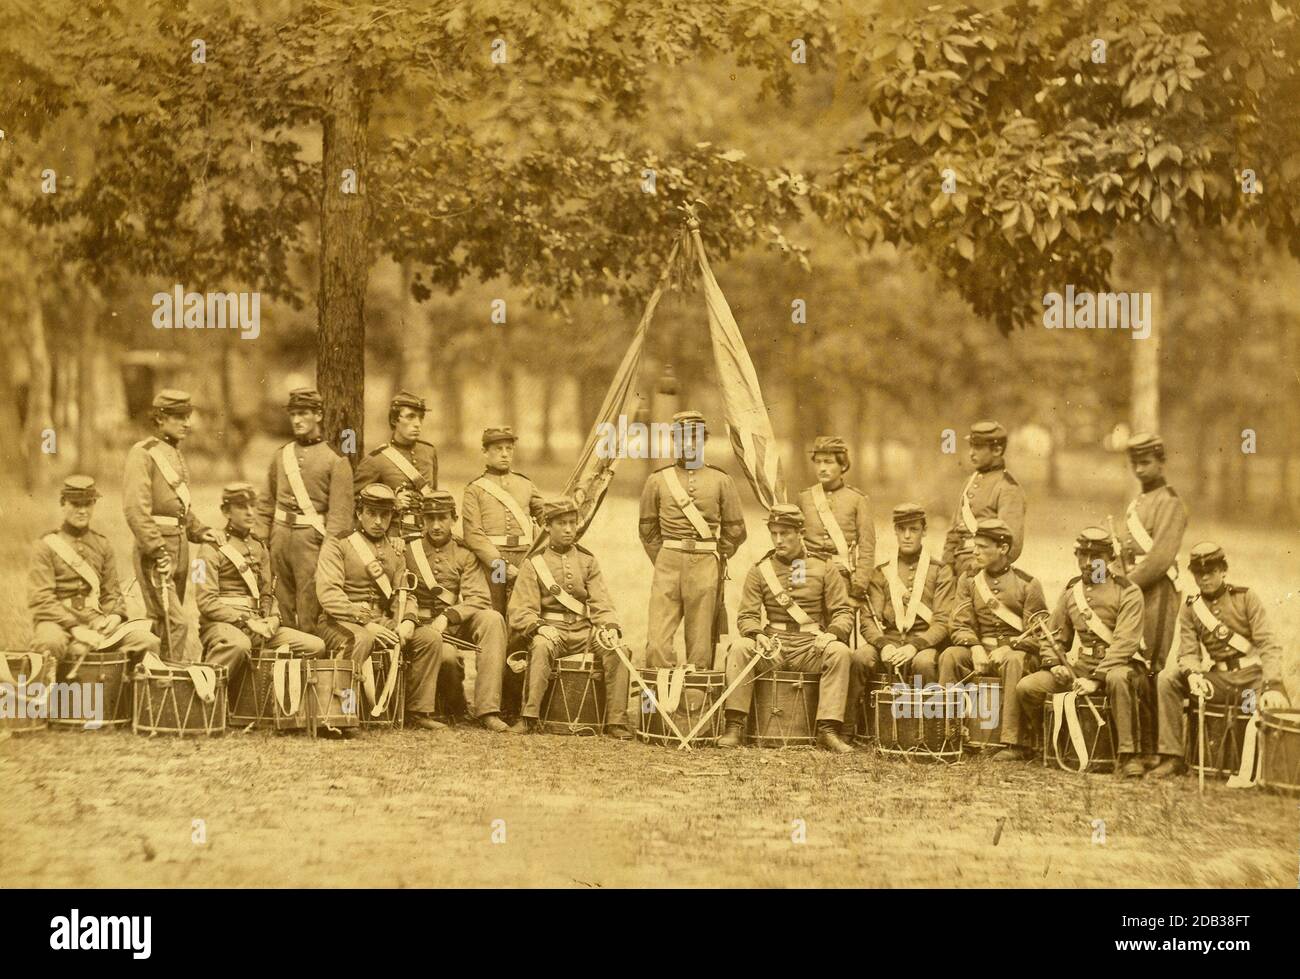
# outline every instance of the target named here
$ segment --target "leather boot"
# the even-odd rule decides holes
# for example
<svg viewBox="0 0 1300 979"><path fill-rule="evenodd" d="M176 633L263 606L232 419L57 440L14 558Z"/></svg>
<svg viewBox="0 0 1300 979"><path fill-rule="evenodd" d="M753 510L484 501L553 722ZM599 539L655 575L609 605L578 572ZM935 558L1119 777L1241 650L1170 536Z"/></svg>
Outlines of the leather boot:
<svg viewBox="0 0 1300 979"><path fill-rule="evenodd" d="M433 715L429 714L420 714L418 715L412 715L407 718L407 726L434 731L448 730L448 725L435 719Z"/></svg>
<svg viewBox="0 0 1300 979"><path fill-rule="evenodd" d="M1150 777L1158 779L1174 777L1184 774L1187 770L1184 760L1177 756L1166 755L1161 757L1160 763L1148 773Z"/></svg>
<svg viewBox="0 0 1300 979"><path fill-rule="evenodd" d="M508 728L509 732L516 735L527 735L535 732L536 728L536 720L531 718L521 716L515 723Z"/></svg>
<svg viewBox="0 0 1300 979"><path fill-rule="evenodd" d="M491 732L498 733L507 732L511 730L509 726L504 722L498 714L493 713L486 715L480 719L480 723L483 728Z"/></svg>
<svg viewBox="0 0 1300 979"><path fill-rule="evenodd" d="M740 748L744 746L745 740L745 727L746 715L739 712L728 711L725 730L717 742L717 746L721 748Z"/></svg>
<svg viewBox="0 0 1300 979"><path fill-rule="evenodd" d="M992 761L999 762L1006 762L1029 761L1033 760L1034 755L1033 751L1028 748L1017 745L1011 745L1001 749L992 756Z"/></svg>
<svg viewBox="0 0 1300 979"><path fill-rule="evenodd" d="M606 725L604 733L607 737L622 741L630 740L633 736L626 726L617 724Z"/></svg>
<svg viewBox="0 0 1300 979"><path fill-rule="evenodd" d="M824 750L836 753L852 753L852 747L840 738L840 722L825 721L817 723L817 745Z"/></svg>
<svg viewBox="0 0 1300 979"><path fill-rule="evenodd" d="M1127 779L1145 777L1146 769L1143 763L1141 754L1128 754L1121 757L1121 764L1117 767L1116 772L1120 777Z"/></svg>

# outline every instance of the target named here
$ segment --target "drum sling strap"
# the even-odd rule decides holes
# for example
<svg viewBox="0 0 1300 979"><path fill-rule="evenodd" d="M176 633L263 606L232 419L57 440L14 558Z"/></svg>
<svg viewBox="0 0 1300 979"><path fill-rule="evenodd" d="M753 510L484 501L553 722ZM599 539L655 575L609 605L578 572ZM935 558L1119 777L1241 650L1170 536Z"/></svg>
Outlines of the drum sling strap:
<svg viewBox="0 0 1300 979"><path fill-rule="evenodd" d="M1258 774L1259 746L1259 731L1262 723L1260 712L1257 707L1248 720L1241 748L1241 758L1238 771L1229 777L1226 783L1229 788L1250 788L1256 786Z"/></svg>
<svg viewBox="0 0 1300 979"><path fill-rule="evenodd" d="M1087 601L1082 578L1075 581L1072 593L1076 605L1084 617L1089 630L1106 644L1110 645L1114 639L1113 631L1101 619Z"/></svg>
<svg viewBox="0 0 1300 979"><path fill-rule="evenodd" d="M251 567L245 559L234 547L229 541L219 547L220 553L228 559L249 590L254 602L260 602L260 591L256 577Z"/></svg>
<svg viewBox="0 0 1300 979"><path fill-rule="evenodd" d="M90 604L94 610L99 611L100 590L101 586L99 577L86 561L61 537L56 533L50 533L41 539L51 550L75 571L91 587Z"/></svg>
<svg viewBox="0 0 1300 979"><path fill-rule="evenodd" d="M418 490L423 490L427 483L426 479L410 461L397 450L393 445L389 444L379 453L394 464Z"/></svg>
<svg viewBox="0 0 1300 979"><path fill-rule="evenodd" d="M1136 500L1130 502L1125 515L1126 526L1135 543L1141 550L1140 556L1144 555L1150 551L1154 543L1151 535L1138 517L1136 506ZM1178 572L1175 562L1166 569L1166 576L1174 586L1175 590L1178 591Z"/></svg>
<svg viewBox="0 0 1300 979"><path fill-rule="evenodd" d="M1191 605L1193 611L1200 624L1212 635L1226 630L1230 635L1226 640L1229 646L1242 655L1246 655L1253 651L1253 644L1247 639L1225 625L1215 616L1206 603L1203 596L1197 595Z"/></svg>
<svg viewBox="0 0 1300 979"><path fill-rule="evenodd" d="M710 541L715 539L713 533L704 516L693 499L682 485L674 467L669 467L661 471L664 475L664 480L674 501L691 524L701 540Z"/></svg>
<svg viewBox="0 0 1300 979"><path fill-rule="evenodd" d="M215 698L216 682L216 671L210 666L192 663L186 664L169 664L160 659L154 652L147 652L142 659L141 663L148 677L166 677L178 672L183 672L188 675L199 698L205 703L212 703Z"/></svg>
<svg viewBox="0 0 1300 979"><path fill-rule="evenodd" d="M538 554L529 559L545 592L549 594L570 611L584 618L588 617L586 605L559 585L552 574L542 555Z"/></svg>
<svg viewBox="0 0 1300 979"><path fill-rule="evenodd" d="M976 471L969 479L961 494L959 511L960 517L967 534L973 536L978 528L978 522L969 501L968 493L980 474Z"/></svg>
<svg viewBox="0 0 1300 979"><path fill-rule="evenodd" d="M676 711L679 706L686 672L693 669L692 664L673 668L661 668L657 670L656 677L657 702L661 711L671 714Z"/></svg>
<svg viewBox="0 0 1300 979"><path fill-rule="evenodd" d="M774 596L777 602L791 617L800 626L805 626L813 624L813 620L803 608L799 606L781 585L770 557L758 565L760 573L765 583Z"/></svg>
<svg viewBox="0 0 1300 979"><path fill-rule="evenodd" d="M149 455L166 481L178 498L182 506L183 514L181 519L183 524L185 515L189 513L191 506L191 496L188 486L163 453L159 444L155 444L146 451Z"/></svg>
<svg viewBox="0 0 1300 979"><path fill-rule="evenodd" d="M503 487L484 475L470 483L480 487L500 503L514 518L520 527L520 534L519 547L531 547L533 540L531 519L524 511L519 501Z"/></svg>
<svg viewBox="0 0 1300 979"><path fill-rule="evenodd" d="M930 557L927 549L923 546L917 563L911 591L905 608L903 602L903 595L907 591L899 574L899 563L897 554L886 567L885 575L889 588L891 604L895 615L895 623L900 633L904 635L911 630L918 615L927 623L933 620L933 612L922 600L930 563Z"/></svg>
<svg viewBox="0 0 1300 979"><path fill-rule="evenodd" d="M273 689L277 706L283 716L292 717L296 715L300 707L303 687L302 683L303 659L292 656L289 645L282 645L277 651L277 655L272 666Z"/></svg>
<svg viewBox="0 0 1300 979"><path fill-rule="evenodd" d="M839 560L850 573L854 570L850 546L844 533L830 507L829 499L823 486L819 482L811 490L812 503L835 549Z"/></svg>
<svg viewBox="0 0 1300 979"><path fill-rule="evenodd" d="M440 601L449 606L454 605L457 600L457 596L439 584L434 575L421 539L415 539L411 545L412 554L423 581L430 592Z"/></svg>
<svg viewBox="0 0 1300 979"><path fill-rule="evenodd" d="M1063 692L1052 695L1053 711L1053 749L1058 766L1065 770L1070 770L1061 757L1060 744L1060 734L1063 720L1068 730L1068 734L1079 761L1078 772L1083 773L1088 766L1089 758L1087 747L1078 713L1078 694L1073 691Z"/></svg>
<svg viewBox="0 0 1300 979"><path fill-rule="evenodd" d="M308 494L295 453L295 442L289 442L283 448L281 457L286 476L298 507L307 523L323 536L327 535L325 525Z"/></svg>
<svg viewBox="0 0 1300 979"><path fill-rule="evenodd" d="M1024 626L1022 617L1010 609L996 597L993 593L985 571L981 570L973 579L975 589L983 603L991 609L995 616L1018 632L1023 631ZM984 645L988 646L992 639L986 640L981 636L981 641Z"/></svg>

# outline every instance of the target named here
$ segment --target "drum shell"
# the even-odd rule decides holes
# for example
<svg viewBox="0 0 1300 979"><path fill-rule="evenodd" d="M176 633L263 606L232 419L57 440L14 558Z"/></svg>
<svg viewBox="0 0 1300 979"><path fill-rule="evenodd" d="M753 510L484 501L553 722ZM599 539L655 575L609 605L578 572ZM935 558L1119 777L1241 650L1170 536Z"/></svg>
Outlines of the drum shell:
<svg viewBox="0 0 1300 979"><path fill-rule="evenodd" d="M0 656L4 656L14 677L15 689L10 692L8 699L16 716L10 717L0 716L0 732L15 734L30 733L46 729L48 725L48 720L44 713L39 717L27 717L26 704L30 698L26 691L28 683L37 681L44 682L44 675L38 677L30 675L30 666L29 653L22 651L0 651ZM24 678L22 684L18 682L20 677ZM47 668L42 663L42 672ZM46 664L50 660L46 656Z"/></svg>
<svg viewBox="0 0 1300 979"><path fill-rule="evenodd" d="M262 729L285 730L304 730L308 725L305 690L307 677L306 660L300 674L300 707L292 716L282 712L275 696L273 675L274 663L278 657L271 655L255 655L247 660L228 696L228 719L231 726L241 728L252 727Z"/></svg>
<svg viewBox="0 0 1300 979"><path fill-rule="evenodd" d="M669 716L685 737L717 701L726 687L726 674L718 671L696 671L685 673L677 709ZM674 745L681 743L646 695L641 691L637 736L644 742ZM691 745L715 745L725 727L725 713L723 707L713 712L705 726L691 740ZM637 673L659 700L658 670L641 668Z"/></svg>
<svg viewBox="0 0 1300 979"><path fill-rule="evenodd" d="M1266 711L1261 714L1260 742L1259 785L1268 791L1289 796L1300 797L1300 709Z"/></svg>
<svg viewBox="0 0 1300 979"><path fill-rule="evenodd" d="M304 673L306 688L301 702L309 715L309 729L314 735L320 726L336 729L356 728L360 725L359 704L362 699L356 681L356 664L349 658L306 660Z"/></svg>
<svg viewBox="0 0 1300 979"><path fill-rule="evenodd" d="M1113 735L1114 725L1110 710L1109 699L1103 695L1080 695L1076 709L1089 755L1089 763L1084 772L1111 770L1114 766L1116 755ZM1078 757L1068 733L1067 725L1063 719L1059 737L1060 743L1060 763L1057 762L1052 736L1054 720L1053 700L1049 697L1044 704L1042 737L1044 766L1058 764L1073 772L1078 771ZM1100 728L1092 711L1086 704L1090 701L1105 720L1105 726Z"/></svg>
<svg viewBox="0 0 1300 979"><path fill-rule="evenodd" d="M819 696L820 674L785 671L770 671L754 678L752 705L749 717L749 740L757 745L767 747L813 746L816 742L815 729Z"/></svg>
<svg viewBox="0 0 1300 979"><path fill-rule="evenodd" d="M224 734L227 726L227 695L228 676L225 666L208 665L215 673L213 700L207 704L201 700L187 671L172 667L164 673L146 671L143 666L138 666L133 677L133 709L132 730L139 735L162 735L214 737Z"/></svg>
<svg viewBox="0 0 1300 979"><path fill-rule="evenodd" d="M1001 676L981 676L969 680L967 686L975 686L975 690L967 692L962 719L963 741L966 748L974 750L987 750L1005 747L1007 743L1002 740L1003 689ZM996 724L986 728L978 714L978 708L983 703L997 703ZM996 690L996 698L992 697Z"/></svg>
<svg viewBox="0 0 1300 979"><path fill-rule="evenodd" d="M594 662L566 662L565 658L558 659L540 708L540 728L548 734L596 736L604 731L606 712L606 696L603 672L597 669Z"/></svg>
<svg viewBox="0 0 1300 979"><path fill-rule="evenodd" d="M129 657L124 650L90 650L77 668L76 676L69 678L68 674L80 657L67 656L60 663L57 676L60 681L72 683L103 683L103 729L114 729L130 725L132 720L132 688L129 669ZM87 728L85 719L64 719L51 717L48 724L52 727L82 730L96 730L100 728Z"/></svg>
<svg viewBox="0 0 1300 979"><path fill-rule="evenodd" d="M1241 753L1250 716L1235 706L1207 702L1205 706L1206 725L1205 772L1207 776L1227 777L1237 774L1241 763ZM1194 697L1189 704L1185 760L1193 772L1199 772L1199 710L1197 701Z"/></svg>
<svg viewBox="0 0 1300 979"><path fill-rule="evenodd" d="M878 750L881 754L948 761L958 760L962 753L963 727L960 716L960 692L936 686L928 688L892 683L872 692L872 711L875 721Z"/></svg>

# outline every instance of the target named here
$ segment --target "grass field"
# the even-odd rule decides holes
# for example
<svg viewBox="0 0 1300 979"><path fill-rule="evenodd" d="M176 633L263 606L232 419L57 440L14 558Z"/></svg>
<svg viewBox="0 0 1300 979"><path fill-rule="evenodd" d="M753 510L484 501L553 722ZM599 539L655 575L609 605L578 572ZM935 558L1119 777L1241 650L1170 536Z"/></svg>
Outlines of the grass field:
<svg viewBox="0 0 1300 979"><path fill-rule="evenodd" d="M1199 798L1194 779L1138 784L976 759L949 768L891 762L864 751L838 759L808 749L680 752L601 739L508 738L462 727L445 734L405 731L338 743L256 732L209 741L146 740L127 733L49 733L0 741L0 854L0 886L426 886L430 885L641 886L706 885L845 886L1295 886L1300 868L1300 818L1295 801L1214 784ZM1232 579L1258 588L1289 650L1300 632L1296 535L1195 524L1188 539L1221 538L1232 559ZM611 496L584 541L600 558L634 649L644 637L650 566L635 539L635 501ZM30 635L23 600L29 541L58 522L53 507L21 498L5 500L0 517L0 644L21 649ZM1072 535L1107 511L1034 501L1023 567L1040 576L1052 598L1070 575ZM95 525L118 541L122 571L130 581L128 541L117 495L111 492L100 504ZM753 511L748 542L734 563L728 596L733 615L743 572L765 549L766 534ZM216 520L217 486L199 485L194 496L201 514ZM888 552L888 499L876 502L879 530ZM937 546L943 523L935 520L930 537ZM1290 677L1292 697L1300 693L1300 678Z"/></svg>

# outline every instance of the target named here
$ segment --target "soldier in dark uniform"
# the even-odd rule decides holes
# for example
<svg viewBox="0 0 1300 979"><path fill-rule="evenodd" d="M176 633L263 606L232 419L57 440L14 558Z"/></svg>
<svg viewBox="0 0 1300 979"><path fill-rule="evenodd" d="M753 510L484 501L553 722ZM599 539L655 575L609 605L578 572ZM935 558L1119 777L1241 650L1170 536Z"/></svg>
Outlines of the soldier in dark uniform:
<svg viewBox="0 0 1300 979"><path fill-rule="evenodd" d="M1159 702L1159 765L1150 773L1152 777L1170 777L1186 771L1184 759L1183 699L1204 696L1208 702L1243 707L1247 689L1257 692L1257 710L1284 710L1290 705L1283 686L1281 647L1268 621L1262 601L1248 587L1231 585L1226 580L1228 565L1222 547L1209 541L1193 546L1188 564L1200 592L1186 597L1179 617L1179 654L1174 668L1162 671L1157 678Z"/></svg>
<svg viewBox="0 0 1300 979"><path fill-rule="evenodd" d="M73 475L64 480L60 496L63 518L61 526L35 542L28 580L28 605L34 625L33 650L48 657L43 681L55 677L54 665L96 649L119 630L128 616L110 541L89 526L99 495L91 476ZM126 632L110 647L128 652L133 664L147 653L160 651L160 639L143 628Z"/></svg>
<svg viewBox="0 0 1300 979"><path fill-rule="evenodd" d="M672 645L679 623L684 622L686 661L699 670L712 670L724 565L747 536L738 492L732 478L717 468L702 464L707 433L704 416L697 411L682 411L673 416L672 430L679 457L675 464L655 471L646 482L641 496L639 531L643 546L654 567L648 616L647 665L655 669L678 665Z"/></svg>
<svg viewBox="0 0 1300 979"><path fill-rule="evenodd" d="M315 389L301 388L291 391L286 408L295 437L275 452L269 468L267 493L259 499L253 534L269 545L278 604L284 624L304 632L315 632L320 610L316 596L315 573L321 546L326 537L344 536L352 529L353 501L351 467L346 457L336 448L323 440L323 401Z"/></svg>
<svg viewBox="0 0 1300 979"><path fill-rule="evenodd" d="M407 570L417 579L416 597L419 623L415 634L429 633L427 638L440 650L439 667L450 666L458 658L454 648L443 640L448 635L477 645L474 715L487 730L500 733L509 729L500 716L502 683L506 659L506 629L504 619L492 607L486 576L475 555L451 531L457 514L454 495L441 489L424 498L424 534L407 545L405 556ZM433 702L420 705L423 712L434 713Z"/></svg>
<svg viewBox="0 0 1300 979"><path fill-rule="evenodd" d="M437 488L438 462L436 450L432 443L419 439L426 410L424 399L403 390L392 399L389 413L390 441L369 452L357 466L354 479L354 493L375 482L382 482L394 490L398 501L398 520L394 521L393 535L410 541L420 536L424 500Z"/></svg>
<svg viewBox="0 0 1300 979"><path fill-rule="evenodd" d="M221 509L227 520L224 543L219 546L209 543L200 546L198 557L203 574L196 584L196 599L200 616L200 637L204 651L204 661L227 668L229 689L236 690L240 673L254 647L274 650L286 645L299 657L317 657L324 653L325 643L317 637L282 625L272 587L271 562L265 546L251 535L257 495L252 483L236 482L223 487Z"/></svg>
<svg viewBox="0 0 1300 979"><path fill-rule="evenodd" d="M1002 735L1009 745L1017 746L1028 743L1029 731L1024 727L1017 698L1008 694L1016 689L1022 677L1038 669L1039 640L1031 636L1020 637L1034 612L1046 611L1045 595L1038 579L1012 566L1010 555L1014 539L1012 529L1001 519L979 520L973 542L974 572L962 576L957 583L951 623L950 645L940 657L939 681L945 685L969 682L975 673L1000 675L1002 686ZM1023 749L1007 748L993 758L1009 761L1023 757Z"/></svg>
<svg viewBox="0 0 1300 979"><path fill-rule="evenodd" d="M772 651L774 638L780 638L780 649L774 659L764 660L733 692L726 702L726 728L718 747L735 748L744 744L745 722L751 706L754 677L772 669L821 674L816 723L817 744L825 750L842 753L854 750L840 738L849 684L850 654L847 642L853 623L844 577L824 560L808 553L804 543L804 517L798 506L778 503L769 510L768 525L775 546L747 573L737 620L738 639L731 644L727 659L728 686L742 673L756 655Z"/></svg>
<svg viewBox="0 0 1300 979"><path fill-rule="evenodd" d="M1143 600L1140 588L1121 576L1114 575L1106 564L1113 552L1108 530L1089 526L1076 538L1075 555L1080 574L1068 582L1048 623L1058 642L1044 640L1040 648L1042 669L1022 678L1014 690L1024 721L1019 729L1018 754L1032 757L1030 733L1041 724L1044 701L1050 696L1072 690L1081 694L1105 693L1109 698L1118 762L1117 773L1127 778L1141 778L1145 773L1138 741L1138 706L1145 668L1137 657L1142 636ZM1071 650L1076 635L1080 643L1077 653Z"/></svg>
<svg viewBox="0 0 1300 979"><path fill-rule="evenodd" d="M165 388L153 400L155 435L134 444L127 454L123 482L123 507L125 519L135 538L134 567L148 616L153 622L154 632L162 638L169 620L170 634L164 643L169 659L180 662L186 658L187 627L182 606L189 575L189 543L220 543L215 533L204 525L194 513L189 486L189 471L178 446L190 434L193 406L188 392ZM162 583L169 578L165 615Z"/></svg>
<svg viewBox="0 0 1300 979"><path fill-rule="evenodd" d="M509 628L529 642L527 696L519 721L511 730L522 735L534 730L557 658L591 653L601 657L606 694L606 736L628 741L632 736L626 724L630 676L626 667L611 647L622 639L614 608L595 556L576 543L580 514L574 501L566 499L546 503L544 516L549 537L547 548L521 563L509 607ZM600 633L605 633L606 643L597 642Z"/></svg>
<svg viewBox="0 0 1300 979"><path fill-rule="evenodd" d="M970 459L976 470L964 485L945 543L942 562L952 568L955 578L976 570L973 558L973 540L979 522L986 519L1000 519L1008 526L1011 536L1009 559L1012 563L1019 558L1024 542L1026 502L1023 488L1005 469L1007 431L998 422L982 421L972 425L967 439L970 445Z"/></svg>

